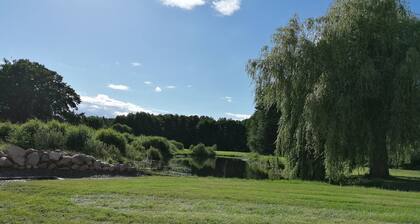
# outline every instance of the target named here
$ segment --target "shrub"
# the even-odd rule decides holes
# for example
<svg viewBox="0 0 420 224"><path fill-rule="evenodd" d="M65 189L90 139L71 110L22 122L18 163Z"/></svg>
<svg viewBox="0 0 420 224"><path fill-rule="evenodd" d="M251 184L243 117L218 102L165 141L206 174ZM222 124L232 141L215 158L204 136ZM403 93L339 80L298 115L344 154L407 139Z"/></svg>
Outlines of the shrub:
<svg viewBox="0 0 420 224"><path fill-rule="evenodd" d="M12 143L19 146L23 148L34 148L35 146L35 139L34 137L37 132L42 128L43 124L38 120L30 120L25 123L21 125L17 128L15 130L12 134L11 139L11 143Z"/></svg>
<svg viewBox="0 0 420 224"><path fill-rule="evenodd" d="M153 147L150 147L147 151L147 158L150 160L156 161L160 161L164 159L160 151L157 149Z"/></svg>
<svg viewBox="0 0 420 224"><path fill-rule="evenodd" d="M132 128L127 125L118 123L117 123L113 125L112 126L111 128L121 133L130 133L131 135L132 131Z"/></svg>
<svg viewBox="0 0 420 224"><path fill-rule="evenodd" d="M126 141L122 134L113 130L114 129L102 129L96 132L96 139L106 144L114 146L118 148L121 153L121 154L125 154L126 148Z"/></svg>
<svg viewBox="0 0 420 224"><path fill-rule="evenodd" d="M183 143L173 140L168 141L174 146L175 146L175 148L179 150L183 150L184 148L184 147Z"/></svg>
<svg viewBox="0 0 420 224"><path fill-rule="evenodd" d="M158 149L162 155L165 160L170 160L168 159L172 158L171 145L167 139L162 137L148 136L142 136L138 138L138 144L142 145L145 149L149 149L152 147Z"/></svg>
<svg viewBox="0 0 420 224"><path fill-rule="evenodd" d="M123 158L121 154L119 149L113 145L110 145L95 139L91 138L87 142L85 149L86 154L94 155L97 158L99 158L110 163L121 162L123 161Z"/></svg>
<svg viewBox="0 0 420 224"><path fill-rule="evenodd" d="M127 143L130 144L136 139L136 138L137 137L132 134L126 133L122 133L122 134L126 140Z"/></svg>
<svg viewBox="0 0 420 224"><path fill-rule="evenodd" d="M16 126L9 122L4 122L6 123L0 123L0 141L8 141L11 135L16 128Z"/></svg>
<svg viewBox="0 0 420 224"><path fill-rule="evenodd" d="M69 127L69 125L64 123L60 123L60 122L56 120L54 120L47 122L45 125L47 129L52 131L61 132L64 136L66 132L66 131Z"/></svg>
<svg viewBox="0 0 420 224"><path fill-rule="evenodd" d="M209 158L213 158L216 156L215 149L214 151L215 146L211 147L207 147L203 144L201 143L193 147L192 148L192 156L196 157L197 158L204 158L202 159Z"/></svg>
<svg viewBox="0 0 420 224"><path fill-rule="evenodd" d="M89 150L87 146L93 135L93 130L90 128L86 126L82 125L78 126L72 126L68 128L66 135L66 140L65 145L68 150L79 151L87 153L89 152Z"/></svg>
<svg viewBox="0 0 420 224"><path fill-rule="evenodd" d="M65 142L65 137L63 133L59 131L57 131L53 129L49 129L46 127L40 127L37 131L33 136L33 140L34 142L33 147L37 149L45 149L43 150L50 149L56 149L61 148L64 146Z"/></svg>

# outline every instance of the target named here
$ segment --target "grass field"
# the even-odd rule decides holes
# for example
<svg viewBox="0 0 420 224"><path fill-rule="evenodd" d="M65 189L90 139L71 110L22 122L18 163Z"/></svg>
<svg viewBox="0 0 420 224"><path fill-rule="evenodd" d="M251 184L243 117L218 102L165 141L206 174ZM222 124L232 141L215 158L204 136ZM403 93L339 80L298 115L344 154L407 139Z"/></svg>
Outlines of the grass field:
<svg viewBox="0 0 420 224"><path fill-rule="evenodd" d="M87 179L4 183L0 184L0 223L343 223L420 223L420 192L403 192L361 187L343 187L315 182L293 181L266 181L188 177L163 177L152 176L148 177L105 179Z"/></svg>

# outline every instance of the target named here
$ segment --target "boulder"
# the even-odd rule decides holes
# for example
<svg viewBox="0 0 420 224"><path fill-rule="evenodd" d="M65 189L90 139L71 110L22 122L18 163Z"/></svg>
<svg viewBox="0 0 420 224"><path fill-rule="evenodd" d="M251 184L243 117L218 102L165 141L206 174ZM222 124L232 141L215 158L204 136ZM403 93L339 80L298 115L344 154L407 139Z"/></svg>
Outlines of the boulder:
<svg viewBox="0 0 420 224"><path fill-rule="evenodd" d="M60 167L70 167L72 163L72 157L70 156L64 156L61 158L62 159L58 161L57 164Z"/></svg>
<svg viewBox="0 0 420 224"><path fill-rule="evenodd" d="M52 170L57 168L57 165L53 163L52 162L49 166L48 164L48 169Z"/></svg>
<svg viewBox="0 0 420 224"><path fill-rule="evenodd" d="M61 152L57 151L52 151L50 152L49 153L49 159L53 161L58 161L62 158L63 154Z"/></svg>
<svg viewBox="0 0 420 224"><path fill-rule="evenodd" d="M40 157L38 152L36 151L29 153L26 158L26 165L28 165L32 167L33 167L37 166L40 160Z"/></svg>
<svg viewBox="0 0 420 224"><path fill-rule="evenodd" d="M85 163L86 159L85 157L87 156L80 154L76 154L71 157L72 159L72 163L80 165L83 165Z"/></svg>
<svg viewBox="0 0 420 224"><path fill-rule="evenodd" d="M4 152L0 151L0 157L7 157L7 156Z"/></svg>
<svg viewBox="0 0 420 224"><path fill-rule="evenodd" d="M44 163L39 163L38 166L38 168L43 169L49 168L48 167L48 163L42 162Z"/></svg>
<svg viewBox="0 0 420 224"><path fill-rule="evenodd" d="M0 168L5 168L12 167L13 165L13 163L6 157L1 157L0 160Z"/></svg>
<svg viewBox="0 0 420 224"><path fill-rule="evenodd" d="M95 161L93 164L93 168L96 170L101 170L102 167L101 162L102 161L96 160Z"/></svg>
<svg viewBox="0 0 420 224"><path fill-rule="evenodd" d="M39 153L40 155L40 162L48 162L50 159L48 153L44 152Z"/></svg>
<svg viewBox="0 0 420 224"><path fill-rule="evenodd" d="M73 164L75 165L72 165L71 169L74 170L79 170L80 166L77 164Z"/></svg>
<svg viewBox="0 0 420 224"><path fill-rule="evenodd" d="M25 162L26 150L23 149L17 146L13 145L9 145L6 151L9 158L15 163L20 166L24 166L25 164Z"/></svg>
<svg viewBox="0 0 420 224"><path fill-rule="evenodd" d="M87 165L83 165L79 167L80 172L81 171L84 171L89 170L89 166Z"/></svg>

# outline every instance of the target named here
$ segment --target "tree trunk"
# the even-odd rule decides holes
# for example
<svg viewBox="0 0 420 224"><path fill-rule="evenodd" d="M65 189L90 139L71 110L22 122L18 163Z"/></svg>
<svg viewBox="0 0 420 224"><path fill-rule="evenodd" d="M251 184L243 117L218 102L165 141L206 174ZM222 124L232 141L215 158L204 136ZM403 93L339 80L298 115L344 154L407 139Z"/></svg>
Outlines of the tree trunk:
<svg viewBox="0 0 420 224"><path fill-rule="evenodd" d="M389 177L388 154L388 152L386 146L386 136L383 130L377 130L376 133L373 133L374 137L373 143L370 148L369 157L369 164L370 174L369 172L370 177L375 178L385 178Z"/></svg>

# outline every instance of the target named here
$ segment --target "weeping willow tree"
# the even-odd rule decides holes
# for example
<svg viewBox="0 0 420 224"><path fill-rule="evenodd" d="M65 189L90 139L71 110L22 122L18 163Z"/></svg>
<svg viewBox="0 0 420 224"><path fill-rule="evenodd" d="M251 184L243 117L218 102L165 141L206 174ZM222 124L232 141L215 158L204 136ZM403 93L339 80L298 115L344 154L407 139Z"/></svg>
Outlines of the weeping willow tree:
<svg viewBox="0 0 420 224"><path fill-rule="evenodd" d="M308 20L302 23L296 17L291 19L287 26L281 28L273 35L273 46L263 48L260 58L249 61L247 69L256 86L256 101L268 107L276 105L282 115L280 119L277 141L277 150L287 158L289 163L288 172L290 176L306 179L322 179L326 176L332 180L338 180L357 167L368 165L371 177L385 177L389 175L388 154L403 150L416 143L419 138L420 112L420 23L403 2L396 0L336 0L324 17Z"/></svg>

